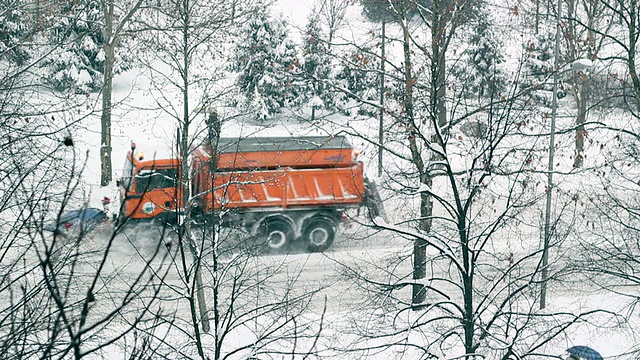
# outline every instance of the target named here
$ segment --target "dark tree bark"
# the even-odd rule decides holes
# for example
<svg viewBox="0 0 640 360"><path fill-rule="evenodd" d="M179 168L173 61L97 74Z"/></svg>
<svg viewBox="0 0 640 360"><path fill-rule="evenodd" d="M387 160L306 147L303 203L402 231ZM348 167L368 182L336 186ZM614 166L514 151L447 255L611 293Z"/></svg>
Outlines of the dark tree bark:
<svg viewBox="0 0 640 360"><path fill-rule="evenodd" d="M385 65L386 57L385 53L386 27L386 19L382 19L381 40L381 51L380 74L380 80L379 97L380 101L379 116L378 150L378 177L381 177L383 173L383 154L384 144L383 146L384 138L384 133L383 129L384 123L384 112L385 84Z"/></svg>
<svg viewBox="0 0 640 360"><path fill-rule="evenodd" d="M101 186L106 186L112 181L111 142L111 111L113 70L115 51L115 40L113 36L113 28L114 6L113 1L104 5L104 17L105 21L104 34L104 44L103 48L105 52L104 77L104 83L102 95L101 135Z"/></svg>

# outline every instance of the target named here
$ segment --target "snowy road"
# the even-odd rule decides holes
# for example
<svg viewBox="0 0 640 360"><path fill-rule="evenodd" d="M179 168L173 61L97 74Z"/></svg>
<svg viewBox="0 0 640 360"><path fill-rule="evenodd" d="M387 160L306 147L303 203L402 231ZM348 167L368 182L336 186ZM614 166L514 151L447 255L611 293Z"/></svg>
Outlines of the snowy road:
<svg viewBox="0 0 640 360"><path fill-rule="evenodd" d="M218 258L218 271L215 275L223 279L218 292L224 308L234 301L236 307L256 309L265 306L284 303L294 298L312 294L306 311L312 314L320 314L326 309L327 314L339 314L367 308L378 308L387 298L380 286L370 283L388 284L410 279L411 273L411 258L413 243L387 232L376 232L361 226L339 234L331 249L324 253L306 253L247 255L236 252L221 254ZM184 296L193 285L193 274L185 275L185 264L188 270L192 260L187 250L187 261L183 263L175 246L170 251L151 234L144 233L135 237L119 235L114 239L108 257L103 257L108 237L97 236L81 242L80 246L71 248L79 251L81 255L75 265L73 283L79 290L76 296L83 296L91 279L104 258L104 264L98 287L95 292L97 300L92 312L97 317L111 310L129 296L131 287L136 288L136 295L129 306L138 309L151 303L161 308L163 312L179 319L188 320L191 314ZM211 254L205 253L202 280L207 308L212 306L214 276ZM439 283L438 289L458 299L459 289L451 283ZM404 301L410 299L411 286L396 290L392 294ZM430 270L435 277L449 278L447 270L436 267ZM485 269L483 273L488 276L487 281L492 282L490 270Z"/></svg>
<svg viewBox="0 0 640 360"><path fill-rule="evenodd" d="M332 248L324 253L311 253L244 255L233 252L220 255L218 276L223 276L223 284L220 288L220 296L228 306L231 291L240 294L234 301L241 304L257 307L286 301L294 297L314 294L309 305L311 313L321 313L326 304L326 313L337 313L374 305L360 280L353 277L362 275L381 282L388 282L390 278L390 264L396 263L400 253L407 253L410 247L406 240L398 240L383 234L369 233L364 229L339 234ZM187 319L190 315L184 295L188 284L192 285L193 274L187 279L183 265L175 246L169 252L163 244L145 235L136 237L120 235L114 239L108 257L103 256L109 238L98 236L83 240L79 246L73 245L66 247L78 250L80 254L74 270L73 282L78 289L78 297L86 293L86 289L104 258L104 266L96 293L97 300L92 312L97 316L111 310L126 297L132 286L139 294L133 302L139 302L138 306L148 304L154 296L162 300L155 303L178 318ZM212 254L204 254L206 264L202 271L203 286L208 308L212 301L213 287ZM410 274L409 262L405 261L400 267L393 265L393 272ZM153 294L154 287L162 283L162 288L157 295ZM187 256L186 266L190 265L191 257ZM230 289L235 282L236 290Z"/></svg>
<svg viewBox="0 0 640 360"><path fill-rule="evenodd" d="M266 254L250 256L240 256L235 252L219 255L220 267L238 272L241 266L243 279L247 280L247 286L252 289L246 293L248 302L259 301L262 305L275 302L296 296L301 296L314 293L310 309L314 312L321 312L325 304L326 296L327 311L331 313L345 311L362 305L367 296L366 291L358 286L353 276L361 272L374 278L374 274L384 274L387 270L389 259L398 258L398 251L402 246L402 241L392 240L387 236L373 233L360 239L353 233L340 233L336 239L331 249L323 253L312 253ZM211 256L205 256L208 265L203 273L203 283L207 286L211 281ZM409 272L409 267L395 271ZM176 280L174 271L171 275L171 282ZM378 281L388 281L387 278L379 278ZM226 276L227 281L234 276Z"/></svg>
<svg viewBox="0 0 640 360"><path fill-rule="evenodd" d="M229 311L232 305L234 316L255 312L277 318L283 314L299 313L302 319L318 319L326 310L326 328L330 334L361 314L384 313L390 303L397 307L397 301L388 298L389 294L367 280L387 284L404 280L400 276L411 277L411 258L413 247L411 241L388 232L378 232L362 227L357 227L339 234L332 248L324 253L301 253L249 255L238 251L221 254L218 258L219 271L215 275L222 278L217 306L223 313ZM145 308L151 309L146 318L162 318L181 329L189 329L192 314L187 299L188 291L193 285L193 274L184 276L192 261L187 249L187 262L182 263L175 245L169 250L151 234L144 232L136 237L116 236L107 255L103 257L109 236L95 236L76 243L61 244L57 260L61 260L65 250L77 255L71 275L71 263L59 267L58 278L63 287L66 279L70 283L67 304L83 300L98 268L102 266L101 275L93 294L96 300L91 304L87 324L99 324L105 315L126 304L114 319L120 329L123 323L129 323ZM202 280L206 306L209 311L214 308L214 275L211 254L205 253L205 264L202 268ZM482 288L482 281L494 282L501 286L503 280L495 281L503 264L494 262L495 268L485 267L476 281L479 293L488 290ZM458 302L462 300L454 278L453 283L439 283L437 288ZM454 273L437 263L429 270L431 276L445 278ZM411 294L411 286L393 291L392 295L403 301L409 301ZM550 288L550 297L558 298L558 288ZM110 323L104 325L105 331L112 331ZM34 266L27 262L36 258L26 258L25 266ZM312 294L311 298L294 299ZM530 262L524 269L531 271ZM580 284L584 291L586 284ZM492 260L492 254L486 254Z"/></svg>
<svg viewBox="0 0 640 360"><path fill-rule="evenodd" d="M171 253L150 234L137 238L121 235L116 236L110 245L108 234L90 236L77 242L72 240L57 238L52 264L61 287L68 283L71 290L69 294L74 300L79 300L86 295L89 287L100 268L100 274L95 291L97 302L92 306L97 314L102 313L96 310L102 306L109 312L126 296L131 286L135 286L142 295L152 285L163 282L165 286L159 295L166 301L172 301L184 295L185 282L184 269L179 258L171 258ZM248 278L248 284L261 283L260 289L270 288L270 292L276 296L290 290L298 294L319 291L312 304L315 309L322 309L326 294L330 311L342 311L344 304L358 303L365 294L345 276L345 269L361 269L386 268L386 258L395 256L402 245L376 233L368 238L362 229L358 238L352 233L340 234L329 251L322 253L277 254L239 257L235 254L224 254L219 257L221 268L228 267L227 279L232 277L231 270L238 272L236 278ZM3 260L8 264L21 264L12 270L16 274L36 268L34 275L38 275L40 261L33 248L25 246L23 251L14 251ZM212 283L211 256L207 255L204 259L209 263L203 267L203 283L209 297ZM178 309L179 316L186 315L188 311ZM251 298L256 296L249 291L244 296ZM232 259L237 260L232 266L228 265ZM47 238L45 242L50 243L53 238ZM139 298L144 302L151 299Z"/></svg>

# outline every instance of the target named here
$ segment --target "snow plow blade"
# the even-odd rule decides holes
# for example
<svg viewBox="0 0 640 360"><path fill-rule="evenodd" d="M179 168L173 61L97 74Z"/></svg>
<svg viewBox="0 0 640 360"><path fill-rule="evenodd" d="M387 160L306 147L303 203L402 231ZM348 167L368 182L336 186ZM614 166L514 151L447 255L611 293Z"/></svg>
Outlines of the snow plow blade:
<svg viewBox="0 0 640 360"><path fill-rule="evenodd" d="M365 185L364 204L368 210L370 218L373 219L377 217L381 217L385 222L389 222L388 221L387 215L379 192L375 183L365 177L364 181Z"/></svg>

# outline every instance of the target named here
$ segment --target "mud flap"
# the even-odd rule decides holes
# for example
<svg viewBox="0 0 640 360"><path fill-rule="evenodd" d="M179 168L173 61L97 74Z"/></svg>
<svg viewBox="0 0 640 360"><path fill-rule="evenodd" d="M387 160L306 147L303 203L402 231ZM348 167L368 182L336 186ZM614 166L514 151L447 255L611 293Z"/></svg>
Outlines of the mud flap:
<svg viewBox="0 0 640 360"><path fill-rule="evenodd" d="M381 217L385 222L389 222L388 221L387 215L380 195L375 182L365 178L365 190L364 203L369 213L370 218L373 219L377 217Z"/></svg>

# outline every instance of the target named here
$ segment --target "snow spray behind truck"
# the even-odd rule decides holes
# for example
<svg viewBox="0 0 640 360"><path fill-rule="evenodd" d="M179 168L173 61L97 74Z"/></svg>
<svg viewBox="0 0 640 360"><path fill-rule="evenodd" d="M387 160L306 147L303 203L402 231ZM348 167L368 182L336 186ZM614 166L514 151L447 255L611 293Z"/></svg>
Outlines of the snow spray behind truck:
<svg viewBox="0 0 640 360"><path fill-rule="evenodd" d="M310 251L323 251L330 247L346 210L367 204L373 216L383 215L380 198L374 185L365 179L363 165L344 136L326 136L322 137L271 137L219 138L215 149L205 146L195 149L190 157L190 188L192 196L190 202L194 216L212 221L222 220L221 225L240 226L261 240L272 250L282 249L294 242L301 242ZM180 181L180 162L179 158L146 160L135 154L135 145L128 154L125 175L118 183L121 195L121 217L132 221L159 220L165 222L175 222L185 210Z"/></svg>

